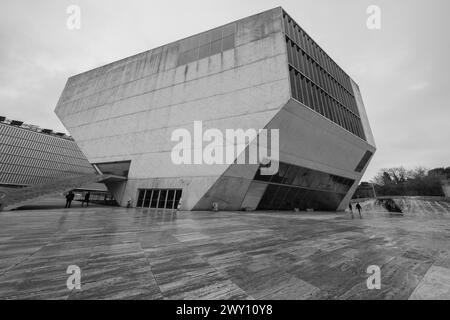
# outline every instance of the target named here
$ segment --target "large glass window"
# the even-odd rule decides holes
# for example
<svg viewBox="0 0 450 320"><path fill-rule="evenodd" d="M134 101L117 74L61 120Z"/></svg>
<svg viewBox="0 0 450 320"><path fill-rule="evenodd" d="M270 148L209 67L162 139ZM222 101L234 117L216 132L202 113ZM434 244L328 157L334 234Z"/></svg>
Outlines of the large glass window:
<svg viewBox="0 0 450 320"><path fill-rule="evenodd" d="M280 163L278 172L274 175L273 175L271 180L269 180L273 183L283 183L284 175L286 174L288 167L286 164L282 163Z"/></svg>
<svg viewBox="0 0 450 320"><path fill-rule="evenodd" d="M290 210L297 208L304 210L311 208L317 210L336 210L339 204L354 182L354 180L302 167L281 162L278 173L272 176L261 175L259 169L254 178L254 179L268 183L266 190L258 205L258 209L265 210Z"/></svg>
<svg viewBox="0 0 450 320"><path fill-rule="evenodd" d="M143 205L144 207L148 207L150 203L151 198L153 194L153 190L145 190L144 202Z"/></svg>
<svg viewBox="0 0 450 320"><path fill-rule="evenodd" d="M199 48L199 59L201 59L209 56L211 55L210 51L211 45L209 42L207 44L203 45Z"/></svg>
<svg viewBox="0 0 450 320"><path fill-rule="evenodd" d="M298 100L299 100L297 87L297 83L295 77L296 77L295 72L292 68L290 71L290 80L291 86L292 96Z"/></svg>
<svg viewBox="0 0 450 320"><path fill-rule="evenodd" d="M182 189L138 189L137 207L147 208L168 209L177 209L182 193Z"/></svg>
<svg viewBox="0 0 450 320"><path fill-rule="evenodd" d="M177 64L178 66L182 65L220 53L235 47L235 34L236 24L232 23L192 37L180 41L180 51Z"/></svg>
<svg viewBox="0 0 450 320"><path fill-rule="evenodd" d="M221 52L221 44L222 44L221 40L216 40L211 43L211 50L210 55L214 55Z"/></svg>
<svg viewBox="0 0 450 320"><path fill-rule="evenodd" d="M222 39L222 51L225 51L234 48L235 44L235 38L234 34L230 34L232 35L227 36Z"/></svg>
<svg viewBox="0 0 450 320"><path fill-rule="evenodd" d="M330 58L320 48L284 11L283 15L286 37L286 42L290 67L294 70L295 76L290 76L290 81L297 81L298 75L303 75L307 77L306 81L300 76L299 84L295 86L296 90L292 90L293 97L352 133L363 139L365 139L361 121L356 105L356 101L353 92L348 75ZM352 122L356 122L357 131ZM290 85L294 88L294 84Z"/></svg>
<svg viewBox="0 0 450 320"><path fill-rule="evenodd" d="M369 151L366 151L366 152L360 161L355 169L356 172L361 172L362 170L370 159L372 157L373 153Z"/></svg>

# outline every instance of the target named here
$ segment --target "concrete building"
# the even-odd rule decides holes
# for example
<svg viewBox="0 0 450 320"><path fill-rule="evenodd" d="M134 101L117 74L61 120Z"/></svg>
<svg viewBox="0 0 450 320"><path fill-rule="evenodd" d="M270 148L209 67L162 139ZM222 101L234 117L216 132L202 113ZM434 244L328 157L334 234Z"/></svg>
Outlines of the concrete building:
<svg viewBox="0 0 450 320"><path fill-rule="evenodd" d="M56 133L49 129L42 129L34 125L29 125L17 120L9 120L4 117L0 117L0 187L21 187L39 184L45 184L57 178L69 177L75 175L94 173L95 172L93 168L71 137L63 133Z"/></svg>
<svg viewBox="0 0 450 320"><path fill-rule="evenodd" d="M180 208L186 210L209 210L215 202L220 210L289 209L341 210L345 208L360 180L376 148L358 86L308 35L282 8L278 7L225 25L109 64L69 78L55 109L56 113L88 159L100 172L126 176L128 180L105 183L123 206L131 199L132 206L177 208L181 197ZM279 160L279 172L273 175L261 175L259 164L175 164L171 155L176 142L171 139L174 131L181 128L193 131L194 121L202 121L204 129L213 128L223 132L227 129L279 129L279 159L268 158L273 161ZM223 143L244 148L246 153L251 141L233 141ZM191 147L192 154L198 152L194 143Z"/></svg>
<svg viewBox="0 0 450 320"><path fill-rule="evenodd" d="M106 180L115 178L108 176L100 176L86 158L71 137L63 133L54 132L50 129L43 129L35 125L26 124L21 121L8 119L0 115L0 210L11 210L38 201L56 196L64 203L63 193L73 190L77 199L82 197L84 193L90 191L92 200L99 200L103 203L114 204L115 200L108 191L103 183L99 183L102 179Z"/></svg>

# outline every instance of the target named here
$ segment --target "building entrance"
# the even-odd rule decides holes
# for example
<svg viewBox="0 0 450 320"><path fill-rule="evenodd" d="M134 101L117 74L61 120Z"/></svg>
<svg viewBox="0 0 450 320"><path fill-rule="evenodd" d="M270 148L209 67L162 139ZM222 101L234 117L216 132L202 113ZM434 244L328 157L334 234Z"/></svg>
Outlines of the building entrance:
<svg viewBox="0 0 450 320"><path fill-rule="evenodd" d="M176 210L180 201L182 193L182 189L138 189L138 197L136 206L139 207L144 208L167 209Z"/></svg>

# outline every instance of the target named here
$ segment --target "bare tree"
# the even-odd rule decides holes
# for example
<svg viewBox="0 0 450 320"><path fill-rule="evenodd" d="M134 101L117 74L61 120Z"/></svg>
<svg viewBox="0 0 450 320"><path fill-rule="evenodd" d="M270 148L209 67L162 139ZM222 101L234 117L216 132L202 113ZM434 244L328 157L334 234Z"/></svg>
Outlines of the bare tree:
<svg viewBox="0 0 450 320"><path fill-rule="evenodd" d="M384 168L379 171L371 181L375 184L375 188L378 195L388 195L393 196L397 195L412 196L422 195L425 196L442 196L441 180L447 176L446 171L449 168L438 168L431 170L421 166L408 170L402 166L389 168Z"/></svg>
<svg viewBox="0 0 450 320"><path fill-rule="evenodd" d="M390 176L393 182L393 183L398 184L404 183L407 180L408 176L408 171L402 166L398 167L396 167L387 169L387 172Z"/></svg>
<svg viewBox="0 0 450 320"><path fill-rule="evenodd" d="M418 166L413 169L408 171L408 175L409 179L422 179L426 177L428 173L429 170L425 167L421 166Z"/></svg>

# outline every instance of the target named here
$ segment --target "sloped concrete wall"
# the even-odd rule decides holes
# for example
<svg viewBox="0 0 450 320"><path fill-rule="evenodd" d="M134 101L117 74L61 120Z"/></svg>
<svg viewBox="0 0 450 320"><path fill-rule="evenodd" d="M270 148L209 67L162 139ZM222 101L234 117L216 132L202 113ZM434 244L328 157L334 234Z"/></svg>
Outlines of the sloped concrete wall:
<svg viewBox="0 0 450 320"><path fill-rule="evenodd" d="M344 210L355 190L367 166L360 173L354 170L366 151L375 152L375 147L304 105L294 100L290 100L286 105L275 117L269 124L268 128L280 128L280 161L348 178L355 180L355 182L339 206L337 210Z"/></svg>
<svg viewBox="0 0 450 320"><path fill-rule="evenodd" d="M312 169L329 173L350 178L355 179L362 175L354 170L364 154L368 150L375 152L374 147L318 113L298 102L294 100L290 100L286 105L269 124L268 128L280 128L280 161L306 167Z"/></svg>

